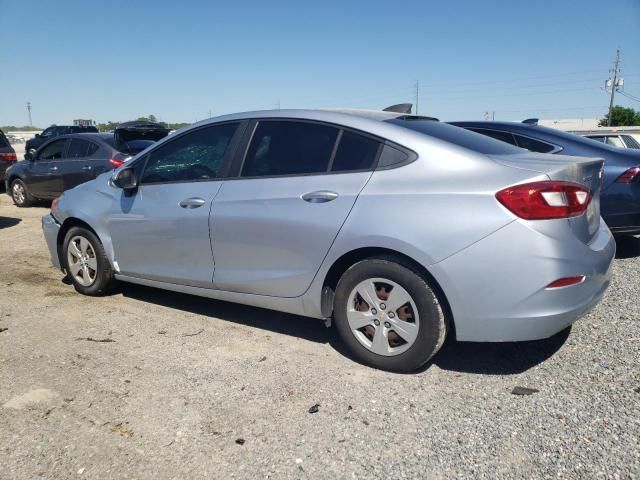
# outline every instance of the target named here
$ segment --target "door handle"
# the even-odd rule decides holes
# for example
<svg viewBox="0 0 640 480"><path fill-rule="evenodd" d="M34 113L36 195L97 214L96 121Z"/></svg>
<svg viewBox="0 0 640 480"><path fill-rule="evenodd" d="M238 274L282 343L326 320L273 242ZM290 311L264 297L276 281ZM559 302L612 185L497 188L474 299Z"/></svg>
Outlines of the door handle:
<svg viewBox="0 0 640 480"><path fill-rule="evenodd" d="M188 198L183 200L179 202L179 205L183 208L187 208L191 209L196 208L203 206L206 202L204 199L195 197L191 197L193 198Z"/></svg>
<svg viewBox="0 0 640 480"><path fill-rule="evenodd" d="M337 198L338 194L331 191L322 190L318 191L310 192L305 194L300 198L310 203L325 203L333 200Z"/></svg>
<svg viewBox="0 0 640 480"><path fill-rule="evenodd" d="M58 169L58 167L56 166L52 166L51 165L50 170L55 171L59 170Z"/></svg>
<svg viewBox="0 0 640 480"><path fill-rule="evenodd" d="M93 169L92 168L90 165L86 165L82 167L81 170L85 171L89 171Z"/></svg>

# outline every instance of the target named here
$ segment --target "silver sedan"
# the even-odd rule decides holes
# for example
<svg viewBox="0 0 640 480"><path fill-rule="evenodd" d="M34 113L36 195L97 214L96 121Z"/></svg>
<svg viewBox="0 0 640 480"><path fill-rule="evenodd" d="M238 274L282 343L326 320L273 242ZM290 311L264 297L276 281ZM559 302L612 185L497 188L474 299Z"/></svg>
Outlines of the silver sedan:
<svg viewBox="0 0 640 480"><path fill-rule="evenodd" d="M54 265L64 270L78 291L87 295L104 295L118 280L324 319L333 325L358 361L390 371L411 371L423 365L437 352L448 334L462 341L512 341L545 338L567 327L599 301L609 283L609 270L616 246L599 212L602 160L536 154L429 118L389 112L351 111L277 110L229 115L197 123L158 142L120 168L65 192L52 206L51 214L43 218L43 227Z"/></svg>

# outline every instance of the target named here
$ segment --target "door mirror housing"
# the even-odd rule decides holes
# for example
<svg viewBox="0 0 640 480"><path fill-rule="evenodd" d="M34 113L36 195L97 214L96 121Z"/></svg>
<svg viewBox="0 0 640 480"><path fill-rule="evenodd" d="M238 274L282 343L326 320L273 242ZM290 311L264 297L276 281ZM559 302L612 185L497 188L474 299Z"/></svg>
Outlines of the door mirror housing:
<svg viewBox="0 0 640 480"><path fill-rule="evenodd" d="M136 174L132 168L126 168L116 172L113 176L111 181L113 185L124 190L125 192L129 192L135 190L138 185Z"/></svg>
<svg viewBox="0 0 640 480"><path fill-rule="evenodd" d="M35 136L35 138L40 138L41 136L41 134L40 133L36 133Z"/></svg>

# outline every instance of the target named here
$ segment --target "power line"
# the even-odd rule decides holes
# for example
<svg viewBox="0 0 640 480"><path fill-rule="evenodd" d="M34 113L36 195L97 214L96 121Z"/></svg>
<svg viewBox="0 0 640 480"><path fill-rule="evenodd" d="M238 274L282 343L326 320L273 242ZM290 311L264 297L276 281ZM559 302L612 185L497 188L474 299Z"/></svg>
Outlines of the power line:
<svg viewBox="0 0 640 480"><path fill-rule="evenodd" d="M623 91L619 91L618 93L619 93L625 97L630 99L636 101L640 102L640 98L637 97L628 93Z"/></svg>

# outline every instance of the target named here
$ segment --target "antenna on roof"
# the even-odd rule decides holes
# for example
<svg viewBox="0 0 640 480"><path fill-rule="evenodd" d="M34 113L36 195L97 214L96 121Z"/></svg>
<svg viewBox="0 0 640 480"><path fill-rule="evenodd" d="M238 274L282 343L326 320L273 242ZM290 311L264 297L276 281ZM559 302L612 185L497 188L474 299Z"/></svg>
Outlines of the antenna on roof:
<svg viewBox="0 0 640 480"><path fill-rule="evenodd" d="M538 125L539 118L530 118L522 121L522 123L532 125Z"/></svg>
<svg viewBox="0 0 640 480"><path fill-rule="evenodd" d="M413 104L409 103L403 103L399 104L396 104L383 109L383 111L390 112L406 114L411 114L412 110Z"/></svg>

